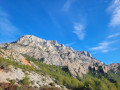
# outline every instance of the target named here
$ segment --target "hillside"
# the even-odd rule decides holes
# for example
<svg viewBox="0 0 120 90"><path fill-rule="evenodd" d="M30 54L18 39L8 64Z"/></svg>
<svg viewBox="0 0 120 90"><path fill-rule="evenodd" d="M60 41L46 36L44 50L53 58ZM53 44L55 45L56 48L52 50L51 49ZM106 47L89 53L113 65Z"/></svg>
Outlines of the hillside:
<svg viewBox="0 0 120 90"><path fill-rule="evenodd" d="M61 90L73 89L74 90L119 90L120 88L120 64L116 64L106 65L92 56L89 52L85 51L78 51L74 50L70 47L67 47L62 44L58 44L57 41L53 40L48 40L41 39L32 35L25 35L21 37L16 41L11 43L6 43L0 44L0 81L1 85L4 83L9 83L13 85L14 81L14 85L18 85L19 87L18 88L22 87L25 85L34 87L32 88L34 89L51 88L56 90L60 89Z"/></svg>

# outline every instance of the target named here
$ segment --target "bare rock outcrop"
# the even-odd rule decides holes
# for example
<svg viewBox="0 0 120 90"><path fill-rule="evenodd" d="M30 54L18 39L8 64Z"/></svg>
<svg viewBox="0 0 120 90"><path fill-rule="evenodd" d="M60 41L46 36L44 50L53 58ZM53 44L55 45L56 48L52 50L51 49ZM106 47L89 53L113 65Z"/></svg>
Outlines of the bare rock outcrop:
<svg viewBox="0 0 120 90"><path fill-rule="evenodd" d="M10 80L15 80L17 85L18 84L20 84L18 83L22 80L24 80L22 79L26 77L26 72L25 73L22 69L13 67L14 66L10 66L10 70L8 71L9 70L5 71L7 70L0 71L0 83L9 83ZM28 76L27 77L31 78L30 79L31 86L39 88L42 87L46 86L50 86L50 83L54 83L54 81L51 77L47 76L44 76L31 71L29 73L27 70ZM61 88L59 85L55 84L55 87ZM64 90L66 90L65 88Z"/></svg>
<svg viewBox="0 0 120 90"><path fill-rule="evenodd" d="M117 72L119 68L117 67L120 67L120 63L114 63L109 65L108 66L108 70L112 70L113 72L117 73Z"/></svg>

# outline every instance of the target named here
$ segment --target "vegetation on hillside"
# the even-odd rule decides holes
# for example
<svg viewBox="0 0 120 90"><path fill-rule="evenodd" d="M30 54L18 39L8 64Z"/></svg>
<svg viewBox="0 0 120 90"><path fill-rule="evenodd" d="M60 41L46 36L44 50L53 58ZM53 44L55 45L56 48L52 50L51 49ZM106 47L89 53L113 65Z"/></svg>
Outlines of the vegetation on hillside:
<svg viewBox="0 0 120 90"><path fill-rule="evenodd" d="M31 61L35 63L36 65L40 67L40 72L45 72L43 73L47 74L56 79L56 82L59 84L64 85L68 88L72 88L76 90L119 90L120 88L120 76L115 74L114 73L109 71L110 72L106 73L102 72L102 71L101 67L98 67L98 71L95 71L91 72L91 70L88 74L84 75L81 79L78 75L76 78L78 79L73 78L70 74L69 71L67 73L64 68L68 68L66 67L60 67L52 65L48 65L43 63L39 60L32 57L26 56L26 59ZM111 81L113 80L114 82Z"/></svg>
<svg viewBox="0 0 120 90"><path fill-rule="evenodd" d="M2 58L0 58L0 66L2 66L5 62L5 64L9 69L9 65L11 65L15 67L20 68L26 71L33 71L39 74L48 75L52 78L55 78L55 82L60 85L64 85L68 88L75 90L120 90L120 76L115 74L114 73L110 71L107 73L106 74L102 72L100 72L100 70L94 72L94 71L87 74L82 77L82 78L78 76L75 78L73 78L70 74L68 70L67 72L67 68L66 66L62 67L52 65L48 65L43 63L39 60L31 57L26 56L26 59L33 62L40 68L39 70L33 67L27 66L29 65L24 65L17 63L17 62ZM25 77L22 82L24 86L25 85L27 85L31 84L29 82L29 78L27 77ZM55 86L54 85L53 82L51 85ZM101 69L100 67L99 69Z"/></svg>

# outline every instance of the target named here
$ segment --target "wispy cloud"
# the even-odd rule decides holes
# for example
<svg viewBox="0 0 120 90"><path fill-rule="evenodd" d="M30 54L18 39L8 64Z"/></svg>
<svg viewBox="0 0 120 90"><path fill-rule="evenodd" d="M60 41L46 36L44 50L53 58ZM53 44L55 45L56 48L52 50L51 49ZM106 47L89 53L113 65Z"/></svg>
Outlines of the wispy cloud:
<svg viewBox="0 0 120 90"><path fill-rule="evenodd" d="M74 29L73 33L74 33L78 36L79 40L83 40L85 36L85 29L84 25L79 23L75 23L74 25Z"/></svg>
<svg viewBox="0 0 120 90"><path fill-rule="evenodd" d="M9 15L0 8L0 36L4 37L2 39L4 38L6 41L5 37L9 39L12 38L17 35L20 34L19 29L14 25L13 24L9 19Z"/></svg>
<svg viewBox="0 0 120 90"><path fill-rule="evenodd" d="M114 48L110 46L118 41L114 41L108 42L109 41L105 41L100 43L99 42L98 46L90 48L90 50L94 51L97 52L95 51L104 53L107 52L112 51L117 49L118 48Z"/></svg>
<svg viewBox="0 0 120 90"><path fill-rule="evenodd" d="M76 43L74 42L70 43L65 44L66 48L67 47L71 46Z"/></svg>
<svg viewBox="0 0 120 90"><path fill-rule="evenodd" d="M109 24L111 26L116 26L120 25L120 0L113 0L111 4L108 8L108 12L109 10L112 14L111 20Z"/></svg>
<svg viewBox="0 0 120 90"><path fill-rule="evenodd" d="M68 11L70 7L75 0L66 0L66 1L62 9L64 10L62 11Z"/></svg>
<svg viewBox="0 0 120 90"><path fill-rule="evenodd" d="M111 35L110 35L106 38L113 38L119 36L120 36L120 33L116 33Z"/></svg>

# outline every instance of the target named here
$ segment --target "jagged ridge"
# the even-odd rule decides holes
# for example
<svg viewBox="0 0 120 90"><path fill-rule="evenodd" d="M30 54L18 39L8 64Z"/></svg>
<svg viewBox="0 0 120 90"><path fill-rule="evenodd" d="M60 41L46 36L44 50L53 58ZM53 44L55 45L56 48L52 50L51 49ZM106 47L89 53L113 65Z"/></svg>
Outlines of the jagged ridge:
<svg viewBox="0 0 120 90"><path fill-rule="evenodd" d="M104 64L93 57L92 57L90 53L86 51L76 51L74 50L70 47L65 47L64 44L58 44L57 41L53 40L47 40L49 41L42 39L41 39L32 35L25 35L21 37L16 41L17 42L11 43L1 44L0 47L2 48L6 48L8 50L13 50L19 53L29 55L29 56L37 58L43 61L43 63L49 64L51 65L64 66L68 66L70 73L74 76L78 76L76 75L82 76L84 74L88 73L89 69L89 67L90 67L94 68L93 64L96 63L98 63L98 65L107 66L105 65ZM107 70L108 69L104 68L105 72L107 72Z"/></svg>

